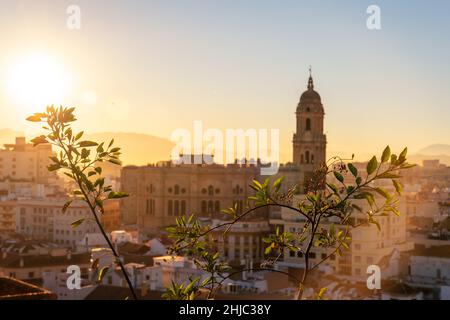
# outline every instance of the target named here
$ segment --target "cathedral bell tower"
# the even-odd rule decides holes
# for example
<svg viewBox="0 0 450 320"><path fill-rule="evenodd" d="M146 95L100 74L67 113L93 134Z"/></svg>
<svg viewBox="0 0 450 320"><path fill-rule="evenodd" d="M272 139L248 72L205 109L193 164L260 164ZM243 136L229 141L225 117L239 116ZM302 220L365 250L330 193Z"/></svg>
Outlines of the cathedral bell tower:
<svg viewBox="0 0 450 320"><path fill-rule="evenodd" d="M293 163L299 167L300 171L300 182L302 186L302 192L307 181L310 180L315 170L326 162L326 137L323 132L324 130L324 109L322 104L320 95L314 90L314 84L310 69L310 74L306 91L302 93L296 111L296 132L293 137Z"/></svg>

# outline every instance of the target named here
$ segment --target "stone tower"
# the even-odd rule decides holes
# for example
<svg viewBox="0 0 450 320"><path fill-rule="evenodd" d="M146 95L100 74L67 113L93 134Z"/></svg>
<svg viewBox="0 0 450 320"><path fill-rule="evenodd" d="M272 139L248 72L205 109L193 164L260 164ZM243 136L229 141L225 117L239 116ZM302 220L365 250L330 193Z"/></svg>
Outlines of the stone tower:
<svg viewBox="0 0 450 320"><path fill-rule="evenodd" d="M293 163L298 166L300 170L300 181L303 192L306 181L310 180L315 170L326 162L326 137L324 134L324 109L322 104L320 95L314 90L314 84L310 69L310 75L306 91L302 93L296 111L296 132L293 137Z"/></svg>

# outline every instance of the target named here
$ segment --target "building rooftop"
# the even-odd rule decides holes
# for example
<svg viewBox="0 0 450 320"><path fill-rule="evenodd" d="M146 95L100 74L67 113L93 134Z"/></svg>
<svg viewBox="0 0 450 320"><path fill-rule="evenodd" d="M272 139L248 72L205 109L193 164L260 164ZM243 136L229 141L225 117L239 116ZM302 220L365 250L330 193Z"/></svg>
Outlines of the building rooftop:
<svg viewBox="0 0 450 320"><path fill-rule="evenodd" d="M89 252L85 253L70 254L66 255L53 256L49 254L41 255L23 255L12 253L2 254L0 257L0 266L4 268L10 268L12 269L23 268L66 265L73 264L89 264L90 260L90 253Z"/></svg>
<svg viewBox="0 0 450 320"><path fill-rule="evenodd" d="M56 299L56 295L51 292L37 286L15 279L14 278L0 277L0 300L41 300Z"/></svg>
<svg viewBox="0 0 450 320"><path fill-rule="evenodd" d="M411 252L411 256L416 256L437 257L450 259L450 245L443 245L441 246L434 246L427 248L420 247Z"/></svg>

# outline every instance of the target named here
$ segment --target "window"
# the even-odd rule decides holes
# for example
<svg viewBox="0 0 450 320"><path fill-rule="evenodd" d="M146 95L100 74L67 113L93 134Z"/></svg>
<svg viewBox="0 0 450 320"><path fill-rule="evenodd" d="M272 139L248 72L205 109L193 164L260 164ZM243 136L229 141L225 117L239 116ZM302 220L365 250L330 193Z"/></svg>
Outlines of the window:
<svg viewBox="0 0 450 320"><path fill-rule="evenodd" d="M310 258L312 259L316 258L316 254L314 252L310 252L309 255Z"/></svg>
<svg viewBox="0 0 450 320"><path fill-rule="evenodd" d="M204 199L201 203L201 212L204 214L208 213L207 212L207 203Z"/></svg>
<svg viewBox="0 0 450 320"><path fill-rule="evenodd" d="M178 195L180 193L180 189L179 185L175 185L174 190L175 195Z"/></svg>
<svg viewBox="0 0 450 320"><path fill-rule="evenodd" d="M357 268L355 270L355 274L357 275L361 275L361 269Z"/></svg>
<svg viewBox="0 0 450 320"><path fill-rule="evenodd" d="M295 251L290 251L289 255L291 256L289 257L295 257L296 254Z"/></svg>
<svg viewBox="0 0 450 320"><path fill-rule="evenodd" d="M213 186L209 186L208 189L208 195L213 195L214 194L214 190Z"/></svg>
<svg viewBox="0 0 450 320"><path fill-rule="evenodd" d="M181 213L183 214L187 214L186 209L186 202L185 200L181 200Z"/></svg>
<svg viewBox="0 0 450 320"><path fill-rule="evenodd" d="M214 211L217 213L221 212L220 211L220 201L215 201L215 206Z"/></svg>
<svg viewBox="0 0 450 320"><path fill-rule="evenodd" d="M361 256L355 256L355 263L360 263L361 261Z"/></svg>
<svg viewBox="0 0 450 320"><path fill-rule="evenodd" d="M168 200L168 214L169 216L173 215L173 202L172 200Z"/></svg>
<svg viewBox="0 0 450 320"><path fill-rule="evenodd" d="M356 250L361 250L361 245L360 244L356 244L354 245L355 249Z"/></svg>
<svg viewBox="0 0 450 320"><path fill-rule="evenodd" d="M209 201L208 202L208 213L212 213L213 211L213 201L211 200Z"/></svg>
<svg viewBox="0 0 450 320"><path fill-rule="evenodd" d="M147 199L146 202L146 214L149 215L153 215L155 212L155 200L153 199Z"/></svg>
<svg viewBox="0 0 450 320"><path fill-rule="evenodd" d="M306 131L310 131L311 129L311 120L312 119L308 118L306 120Z"/></svg>
<svg viewBox="0 0 450 320"><path fill-rule="evenodd" d="M310 152L308 151L305 152L306 163L309 163L310 161Z"/></svg>
<svg viewBox="0 0 450 320"><path fill-rule="evenodd" d="M367 257L367 264L373 264L373 257Z"/></svg>
<svg viewBox="0 0 450 320"><path fill-rule="evenodd" d="M175 210L174 208L175 215L179 215L180 213L180 205L178 200L175 200L174 205Z"/></svg>

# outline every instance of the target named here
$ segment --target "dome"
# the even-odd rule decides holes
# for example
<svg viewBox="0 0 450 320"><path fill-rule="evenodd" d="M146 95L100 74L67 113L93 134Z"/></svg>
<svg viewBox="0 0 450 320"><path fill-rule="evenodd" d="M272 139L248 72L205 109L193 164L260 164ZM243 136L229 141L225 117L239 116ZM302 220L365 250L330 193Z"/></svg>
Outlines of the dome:
<svg viewBox="0 0 450 320"><path fill-rule="evenodd" d="M318 100L319 103L321 99L321 98L319 94L314 90L314 86L312 77L311 74L308 80L307 90L304 92L303 93L300 98L300 104L302 101L311 100Z"/></svg>
<svg viewBox="0 0 450 320"><path fill-rule="evenodd" d="M297 109L297 112L307 111L318 112L323 112L323 107L321 102L321 98L318 92L314 90L314 86L312 77L311 74L308 80L307 90L303 92L300 98Z"/></svg>
<svg viewBox="0 0 450 320"><path fill-rule="evenodd" d="M320 101L321 99L320 95L314 90L313 89L309 89L303 93L300 98L300 102L307 100L316 100Z"/></svg>

